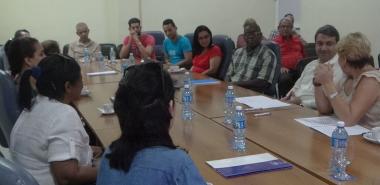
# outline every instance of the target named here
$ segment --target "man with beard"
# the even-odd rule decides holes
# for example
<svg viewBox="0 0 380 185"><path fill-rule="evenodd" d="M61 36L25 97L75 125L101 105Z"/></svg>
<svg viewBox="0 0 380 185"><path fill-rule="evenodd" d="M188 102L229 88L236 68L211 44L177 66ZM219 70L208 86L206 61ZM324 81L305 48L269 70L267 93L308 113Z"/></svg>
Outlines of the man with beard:
<svg viewBox="0 0 380 185"><path fill-rule="evenodd" d="M123 58L128 58L130 53L132 53L135 58L137 62L139 62L143 59L153 59L153 61L156 57L154 51L155 41L154 37L148 34L142 34L141 31L141 23L139 19L137 18L131 18L128 22L130 35L128 36L124 39L123 46L120 52L120 57Z"/></svg>

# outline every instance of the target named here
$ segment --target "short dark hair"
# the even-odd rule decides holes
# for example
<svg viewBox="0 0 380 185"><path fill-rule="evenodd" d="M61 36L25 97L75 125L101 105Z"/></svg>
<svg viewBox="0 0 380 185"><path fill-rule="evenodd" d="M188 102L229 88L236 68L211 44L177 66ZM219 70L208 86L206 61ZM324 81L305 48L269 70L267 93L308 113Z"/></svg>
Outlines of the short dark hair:
<svg viewBox="0 0 380 185"><path fill-rule="evenodd" d="M22 32L25 32L29 34L31 33L27 30L25 29L19 29L21 30L17 30L14 35L15 40L16 39L19 38L23 36Z"/></svg>
<svg viewBox="0 0 380 185"><path fill-rule="evenodd" d="M22 69L22 67L25 61L24 60L25 57L33 57L35 52L36 52L36 47L34 46L40 42L36 39L31 37L21 37L23 38L18 38L11 41L7 52L10 68L12 76L14 76L20 73Z"/></svg>
<svg viewBox="0 0 380 185"><path fill-rule="evenodd" d="M60 48L58 42L54 40L46 40L41 43L41 44L44 49L44 52L46 56L48 56L54 54L59 54L60 52Z"/></svg>
<svg viewBox="0 0 380 185"><path fill-rule="evenodd" d="M141 24L141 22L138 18L134 17L134 18L129 19L128 24L130 26L135 23Z"/></svg>
<svg viewBox="0 0 380 185"><path fill-rule="evenodd" d="M174 98L174 88L172 80L169 74L163 69L161 64L146 60L144 63L128 67L124 77L121 81L115 96L114 106L115 112L118 118L121 130L121 136L110 145L111 152L105 156L109 159L111 168L128 172L136 154L143 149L155 146L163 146L172 149L176 148L171 139L169 132L172 116L169 110L170 103Z"/></svg>
<svg viewBox="0 0 380 185"><path fill-rule="evenodd" d="M71 57L57 54L43 58L37 67L26 70L21 77L19 95L19 103L21 108L25 108L30 110L32 106L32 101L34 94L29 80L32 75L36 80L36 85L38 93L51 99L54 99L58 101L62 101L65 93L65 83L68 82L71 84L74 84L81 80L81 72L79 64ZM37 77L34 75L38 73Z"/></svg>
<svg viewBox="0 0 380 185"><path fill-rule="evenodd" d="M287 13L283 16L285 17L290 16L294 17L295 16L291 13Z"/></svg>
<svg viewBox="0 0 380 185"><path fill-rule="evenodd" d="M199 42L198 37L200 32L205 31L210 35L210 42L208 46L208 48L211 48L213 42L212 39L212 34L210 30L207 26L203 25L200 25L195 29L193 39L193 56L200 54L203 50L203 49Z"/></svg>
<svg viewBox="0 0 380 185"><path fill-rule="evenodd" d="M172 24L173 27L177 27L176 26L173 20L171 19L166 19L163 21L163 25L167 25Z"/></svg>
<svg viewBox="0 0 380 185"><path fill-rule="evenodd" d="M335 37L337 43L340 40L339 33L335 27L331 25L325 25L321 27L320 27L315 34L315 42L318 35L319 34L327 35L327 36L331 37Z"/></svg>

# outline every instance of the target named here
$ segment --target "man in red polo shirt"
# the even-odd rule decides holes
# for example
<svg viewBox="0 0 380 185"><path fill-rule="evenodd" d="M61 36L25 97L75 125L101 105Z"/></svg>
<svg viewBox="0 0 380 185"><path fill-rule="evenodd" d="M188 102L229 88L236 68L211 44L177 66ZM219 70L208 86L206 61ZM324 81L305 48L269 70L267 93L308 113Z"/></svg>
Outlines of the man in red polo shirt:
<svg viewBox="0 0 380 185"><path fill-rule="evenodd" d="M281 68L281 75L279 84L280 96L285 96L286 94L294 84L295 80L296 71L296 67L300 59L304 58L304 47L302 42L299 36L293 34L293 23L289 18L285 17L280 22L278 28L280 34L272 41L276 42L279 45L280 49L282 67Z"/></svg>
<svg viewBox="0 0 380 185"><path fill-rule="evenodd" d="M131 18L128 22L130 35L125 38L123 42L123 46L120 52L120 57L123 58L128 58L130 53L132 53L138 63L139 62L144 58L155 59L156 57L154 51L155 40L154 37L148 34L143 34L141 33L141 29L140 20L137 18Z"/></svg>

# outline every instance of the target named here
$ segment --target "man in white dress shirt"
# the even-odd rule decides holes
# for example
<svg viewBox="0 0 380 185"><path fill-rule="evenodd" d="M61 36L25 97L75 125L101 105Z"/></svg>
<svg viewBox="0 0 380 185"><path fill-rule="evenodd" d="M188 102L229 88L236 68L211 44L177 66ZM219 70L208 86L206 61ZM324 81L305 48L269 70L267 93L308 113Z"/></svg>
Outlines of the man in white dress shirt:
<svg viewBox="0 0 380 185"><path fill-rule="evenodd" d="M314 90L314 86L319 84L313 83L314 71L317 66L321 64L325 64L332 65L334 72L334 83L336 84L344 82L345 76L342 71L338 62L338 56L335 47L339 39L339 34L335 27L330 25L325 25L318 29L315 35L315 47L318 58L306 65L299 79L298 79L293 87L282 100L291 103L296 104L315 109L316 108Z"/></svg>

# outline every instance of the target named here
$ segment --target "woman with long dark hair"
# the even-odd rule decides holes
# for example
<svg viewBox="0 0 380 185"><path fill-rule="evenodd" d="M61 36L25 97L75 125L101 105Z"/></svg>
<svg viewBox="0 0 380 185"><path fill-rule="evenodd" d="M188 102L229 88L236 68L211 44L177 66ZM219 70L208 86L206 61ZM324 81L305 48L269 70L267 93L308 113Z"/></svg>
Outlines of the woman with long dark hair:
<svg viewBox="0 0 380 185"><path fill-rule="evenodd" d="M186 184L197 185L205 183L189 156L182 149L178 149L174 144L169 134L174 106L174 90L173 83L168 73L163 70L159 63L147 62L133 66L127 69L125 77L120 83L115 97L114 108L118 118L121 130L121 136L113 142L103 157L101 163L97 181L97 185L112 185L127 184L131 185L146 184Z"/></svg>
<svg viewBox="0 0 380 185"><path fill-rule="evenodd" d="M201 25L196 28L194 32L193 43L193 61L192 72L200 73L211 76L215 76L217 74L222 57L222 52L219 46L213 44L212 38L212 34L210 30L207 26Z"/></svg>
<svg viewBox="0 0 380 185"><path fill-rule="evenodd" d="M70 104L80 98L80 93L83 86L80 67L79 65L73 58L61 55L53 55L42 59L38 66L24 71L21 78L20 85L19 98L20 106L24 109L12 129L10 141L10 150L13 160L22 166L33 175L40 185L84 184L96 181L97 168L92 166L93 151L89 144L89 138L84 128L80 118L76 111ZM33 96L31 83L29 81L32 76L36 81L37 96Z"/></svg>
<svg viewBox="0 0 380 185"><path fill-rule="evenodd" d="M11 74L17 83L19 83L22 73L28 69L37 66L40 61L45 57L42 46L37 39L30 37L20 37L22 38L13 39L9 45L9 50L8 48L7 54L9 62Z"/></svg>

